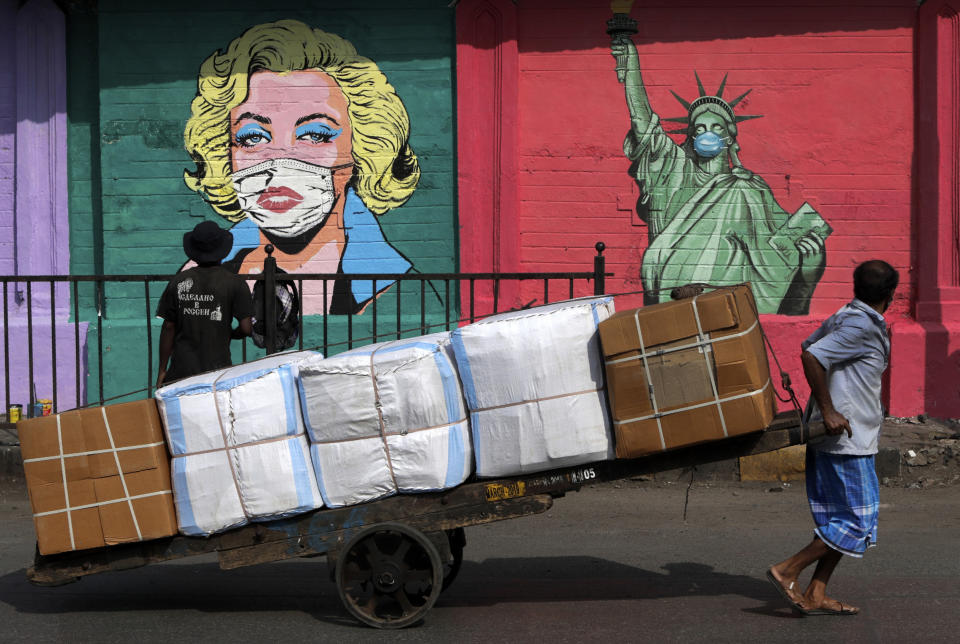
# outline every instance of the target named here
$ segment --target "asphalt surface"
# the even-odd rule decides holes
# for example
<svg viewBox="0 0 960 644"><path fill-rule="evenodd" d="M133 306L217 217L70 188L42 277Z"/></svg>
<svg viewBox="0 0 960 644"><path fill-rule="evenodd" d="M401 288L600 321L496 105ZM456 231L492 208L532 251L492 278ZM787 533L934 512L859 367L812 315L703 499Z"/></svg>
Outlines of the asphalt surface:
<svg viewBox="0 0 960 644"><path fill-rule="evenodd" d="M322 558L221 571L210 555L89 577L78 583L57 588L34 588L23 575L34 554L34 535L26 496L21 486L0 486L0 641L137 642L191 641L450 642L588 642L592 641L785 642L835 640L849 642L955 642L960 628L960 543L960 507L955 486L882 489L879 543L863 560L843 559L830 586L831 595L863 608L856 617L799 617L791 612L764 578L765 568L808 543L812 532L802 485L729 483L709 485L629 482L592 486L558 500L548 513L468 529L465 561L458 578L420 625L398 632L378 631L359 625L343 610Z"/></svg>

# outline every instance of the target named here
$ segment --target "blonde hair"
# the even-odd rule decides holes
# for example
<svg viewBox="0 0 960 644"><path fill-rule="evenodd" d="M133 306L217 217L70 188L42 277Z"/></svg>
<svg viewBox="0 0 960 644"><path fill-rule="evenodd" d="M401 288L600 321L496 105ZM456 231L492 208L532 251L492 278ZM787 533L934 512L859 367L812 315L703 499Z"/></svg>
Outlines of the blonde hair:
<svg viewBox="0 0 960 644"><path fill-rule="evenodd" d="M418 160L409 145L409 118L402 101L374 62L357 54L352 44L339 36L315 29L292 19L254 26L231 42L224 54L219 50L202 62L198 83L198 93L191 104L191 116L185 127L185 147L198 166L195 171L184 170L186 186L202 195L215 211L234 222L244 218L231 181L230 111L247 101L250 76L257 71L284 72L318 69L328 74L337 82L347 99L352 133L352 150L355 163L351 183L366 206L378 215L405 203L415 190L420 174Z"/></svg>

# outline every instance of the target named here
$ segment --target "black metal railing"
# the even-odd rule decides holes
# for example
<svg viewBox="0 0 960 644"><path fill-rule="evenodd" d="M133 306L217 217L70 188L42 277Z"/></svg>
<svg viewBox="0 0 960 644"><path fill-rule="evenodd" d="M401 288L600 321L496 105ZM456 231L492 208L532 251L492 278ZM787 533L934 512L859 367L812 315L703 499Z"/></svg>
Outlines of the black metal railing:
<svg viewBox="0 0 960 644"><path fill-rule="evenodd" d="M3 299L3 412L13 404L22 404L24 417L39 413L38 400L49 399L52 412L113 401L137 399L152 395L156 373L156 343L161 322L154 317L157 301L172 275L18 276L0 276ZM362 275L283 273L269 252L262 273L242 276L249 282L263 281L265 294L273 293L279 282L292 282L299 294L297 349L317 349L327 356L362 345L451 329L496 313L605 292L604 244L598 241L592 271L566 272L366 274ZM235 357L245 362L273 352L277 349L275 297L264 297L264 349L244 339ZM376 295L342 315L328 308L333 288L350 294L357 285ZM305 306L304 285L320 299L321 308Z"/></svg>

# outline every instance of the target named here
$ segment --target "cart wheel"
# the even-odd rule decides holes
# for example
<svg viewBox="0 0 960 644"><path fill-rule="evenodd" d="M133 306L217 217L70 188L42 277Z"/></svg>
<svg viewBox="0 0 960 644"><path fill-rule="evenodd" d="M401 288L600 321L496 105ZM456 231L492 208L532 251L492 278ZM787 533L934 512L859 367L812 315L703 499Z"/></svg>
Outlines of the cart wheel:
<svg viewBox="0 0 960 644"><path fill-rule="evenodd" d="M462 527L451 530L447 530L446 533L448 539L450 556L443 566L443 578L442 591L446 591L456 578L462 565L464 549L466 542L464 529Z"/></svg>
<svg viewBox="0 0 960 644"><path fill-rule="evenodd" d="M418 530L399 523L383 523L366 528L352 538L341 552L336 569L336 583L341 600L348 611L361 622L377 628L390 629L403 628L420 620L434 604L441 591L443 570L440 555L431 541Z"/></svg>

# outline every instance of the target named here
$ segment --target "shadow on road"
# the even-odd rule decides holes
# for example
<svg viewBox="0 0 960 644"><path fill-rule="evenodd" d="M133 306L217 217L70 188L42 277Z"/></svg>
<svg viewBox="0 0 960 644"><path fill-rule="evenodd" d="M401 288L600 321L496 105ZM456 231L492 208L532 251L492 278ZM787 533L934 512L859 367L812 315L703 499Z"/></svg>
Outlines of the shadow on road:
<svg viewBox="0 0 960 644"><path fill-rule="evenodd" d="M335 584L329 580L327 564L320 559L283 562L225 571L214 562L191 564L158 564L127 571L105 573L84 578L81 582L54 588L35 587L28 582L22 569L0 577L0 601L20 612L48 614L131 611L273 612L302 611L323 622L342 625L357 625L342 609ZM742 608L752 613L786 617L792 615L758 571L757 577L717 572L712 566L688 561L663 565L661 573L593 557L566 556L560 557L500 558L478 562L465 561L456 582L438 600L437 607L489 606L502 603L523 602L653 600L662 598L736 595L761 604Z"/></svg>
<svg viewBox="0 0 960 644"><path fill-rule="evenodd" d="M481 563L465 562L456 583L438 600L437 606L458 606L489 605L508 602L525 602L647 600L680 597L741 596L764 604L742 609L753 613L787 617L794 616L769 584L759 575L755 577L718 572L710 565L693 562L668 563L662 566L662 572L648 570L594 557L571 556L516 559L488 559Z"/></svg>

